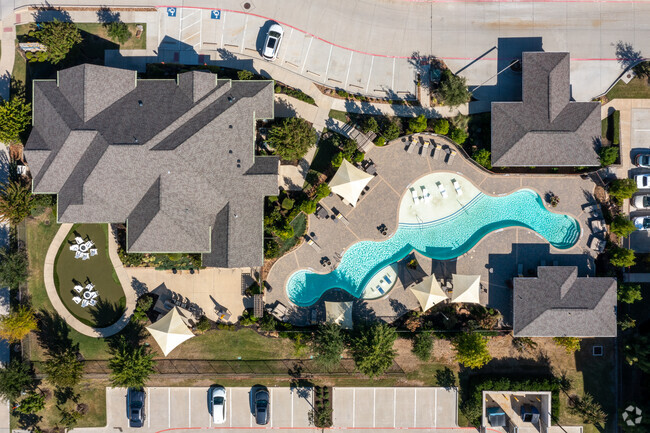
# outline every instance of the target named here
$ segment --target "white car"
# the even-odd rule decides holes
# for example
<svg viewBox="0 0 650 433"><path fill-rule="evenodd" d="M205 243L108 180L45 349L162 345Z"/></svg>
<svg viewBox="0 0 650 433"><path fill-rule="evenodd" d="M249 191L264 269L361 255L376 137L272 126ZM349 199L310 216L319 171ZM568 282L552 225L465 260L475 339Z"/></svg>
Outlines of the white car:
<svg viewBox="0 0 650 433"><path fill-rule="evenodd" d="M219 386L215 386L210 388L209 398L210 406L210 411L213 417L213 424L223 424L226 420L226 392L224 387Z"/></svg>
<svg viewBox="0 0 650 433"><path fill-rule="evenodd" d="M646 194L642 195L636 195L632 200L632 205L637 209L650 209L650 195Z"/></svg>
<svg viewBox="0 0 650 433"><path fill-rule="evenodd" d="M266 38L262 52L262 56L267 60L272 61L276 59L279 49L283 34L283 28L278 24L271 25L267 34Z"/></svg>
<svg viewBox="0 0 650 433"><path fill-rule="evenodd" d="M633 220L635 227L639 230L645 231L650 230L650 216L645 216L641 217L637 217Z"/></svg>
<svg viewBox="0 0 650 433"><path fill-rule="evenodd" d="M635 178L636 183L638 188L641 189L645 189L650 188L650 174L642 174L640 175L636 175Z"/></svg>

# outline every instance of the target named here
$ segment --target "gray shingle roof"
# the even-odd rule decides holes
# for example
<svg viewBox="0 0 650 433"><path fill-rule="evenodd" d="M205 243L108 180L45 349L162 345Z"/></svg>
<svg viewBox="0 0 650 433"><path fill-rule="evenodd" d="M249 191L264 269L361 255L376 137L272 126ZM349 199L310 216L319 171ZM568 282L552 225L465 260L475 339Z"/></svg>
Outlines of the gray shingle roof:
<svg viewBox="0 0 650 433"><path fill-rule="evenodd" d="M514 278L513 301L513 327L515 336L540 337L557 337L561 336L584 337L615 337L617 330L616 326L617 283L614 277L578 277L577 266L564 266L542 267L537 268L538 276L533 278L525 277Z"/></svg>
<svg viewBox="0 0 650 433"><path fill-rule="evenodd" d="M523 79L522 102L492 102L491 148L493 166L599 166L598 149L601 129L600 106L599 102L570 102L569 53L525 52L522 59Z"/></svg>
<svg viewBox="0 0 650 433"><path fill-rule="evenodd" d="M256 157L253 150L255 119L273 118L273 86L271 81L242 81L218 80L214 74L196 71L180 74L177 80L138 80L135 72L93 65L83 65L60 71L57 80L34 81L33 98L33 129L25 148L25 155L34 179L34 193L58 193L58 217L60 222L127 222L127 247L129 252L202 252L205 266L239 267L258 266L263 263L263 197L277 194L279 161L276 157Z"/></svg>

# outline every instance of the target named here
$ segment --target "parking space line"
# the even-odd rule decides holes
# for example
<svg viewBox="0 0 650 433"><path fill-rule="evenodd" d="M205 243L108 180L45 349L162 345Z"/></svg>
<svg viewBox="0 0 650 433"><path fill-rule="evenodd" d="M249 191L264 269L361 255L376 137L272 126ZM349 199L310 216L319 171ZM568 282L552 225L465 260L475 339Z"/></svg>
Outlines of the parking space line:
<svg viewBox="0 0 650 433"><path fill-rule="evenodd" d="M271 408L274 408L273 401L273 388L271 388L270 390L269 401L270 399L269 404ZM273 424L273 412L272 412L269 417L269 427L272 428Z"/></svg>
<svg viewBox="0 0 650 433"><path fill-rule="evenodd" d="M302 68L301 70L301 74L302 74L305 68L307 60L308 60L308 55L311 47L312 41L313 43L314 38L310 38L309 45L308 43L308 48L305 55Z"/></svg>
<svg viewBox="0 0 650 433"><path fill-rule="evenodd" d="M229 426L232 426L232 390L233 389L229 388L229 395L228 400L230 403L228 404L229 410Z"/></svg>
<svg viewBox="0 0 650 433"><path fill-rule="evenodd" d="M326 70L324 76L325 79L329 78L327 76L330 64L331 56L333 48L333 45L330 45L330 49L327 62Z"/></svg>
<svg viewBox="0 0 650 433"><path fill-rule="evenodd" d="M373 428L375 427L376 423L376 389L377 388L373 387Z"/></svg>
<svg viewBox="0 0 650 433"><path fill-rule="evenodd" d="M245 24L244 28L242 32L241 46L240 53L243 53L245 42L245 38L248 22L249 15L246 15Z"/></svg>
<svg viewBox="0 0 650 433"><path fill-rule="evenodd" d="M147 426L149 429L150 425L151 413L150 408L151 396L150 388L147 388L147 393L150 397L150 398L147 399L147 415L146 413L147 421Z"/></svg>
<svg viewBox="0 0 650 433"><path fill-rule="evenodd" d="M292 392L291 395L291 420L290 425L292 429L294 425L294 397L295 397L297 393Z"/></svg>
<svg viewBox="0 0 650 433"><path fill-rule="evenodd" d="M393 410L393 428L397 427L396 426L396 388L393 388L394 393Z"/></svg>
<svg viewBox="0 0 650 433"><path fill-rule="evenodd" d="M371 57L371 64L369 69L368 76L367 84L365 90L366 94L368 92L372 71L374 63L374 57Z"/></svg>
<svg viewBox="0 0 650 433"><path fill-rule="evenodd" d="M416 427L417 423L417 388L414 388L414 405L413 423L413 427Z"/></svg>
<svg viewBox="0 0 650 433"><path fill-rule="evenodd" d="M437 427L437 395L438 389L436 388L434 388L435 392L434 397L434 428Z"/></svg>
<svg viewBox="0 0 650 433"><path fill-rule="evenodd" d="M171 389L172 388L168 387L168 428L171 428Z"/></svg>
<svg viewBox="0 0 650 433"><path fill-rule="evenodd" d="M397 59L393 58L392 72L391 79L391 89L394 89L394 84L395 70L395 66L396 60Z"/></svg>
<svg viewBox="0 0 650 433"><path fill-rule="evenodd" d="M221 27L222 27L221 32L221 39L220 43L222 49L224 45L223 42L224 34L226 29L225 27L227 14L223 12L221 13L223 20Z"/></svg>
<svg viewBox="0 0 650 433"><path fill-rule="evenodd" d="M203 10L200 10L199 21L200 26L199 35L199 45L198 43L199 48L202 48L202 27L203 19L202 14L203 16Z"/></svg>
<svg viewBox="0 0 650 433"><path fill-rule="evenodd" d="M200 31L193 34L185 38L183 42L187 41L198 34L200 35L201 29Z"/></svg>
<svg viewBox="0 0 650 433"><path fill-rule="evenodd" d="M355 425L355 420L356 402L356 388L353 388L353 402L352 409L353 407L352 416L352 426L354 429Z"/></svg>
<svg viewBox="0 0 650 433"><path fill-rule="evenodd" d="M188 427L191 427L191 390L189 387L188 390Z"/></svg>
<svg viewBox="0 0 650 433"><path fill-rule="evenodd" d="M348 84L349 73L351 68L351 64L354 52L350 52L350 56L348 68L344 85L344 88L346 88Z"/></svg>
<svg viewBox="0 0 650 433"><path fill-rule="evenodd" d="M280 62L281 64L284 63L286 57L287 49L285 48L282 58L281 62ZM291 28L291 32L289 33L289 37L288 37L286 42L285 43L285 47L289 40L291 40L291 37L293 33L294 28Z"/></svg>

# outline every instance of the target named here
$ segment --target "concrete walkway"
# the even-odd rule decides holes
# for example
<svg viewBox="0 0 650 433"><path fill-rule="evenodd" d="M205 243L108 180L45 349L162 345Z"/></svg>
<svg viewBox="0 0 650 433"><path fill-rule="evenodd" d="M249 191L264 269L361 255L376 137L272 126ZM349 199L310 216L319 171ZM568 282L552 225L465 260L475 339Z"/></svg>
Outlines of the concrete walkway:
<svg viewBox="0 0 650 433"><path fill-rule="evenodd" d="M7 18L2 21L2 34L0 40L1 55L0 58L0 95L3 99L8 100L10 96L10 80L13 69L15 56L15 16L12 12Z"/></svg>
<svg viewBox="0 0 650 433"><path fill-rule="evenodd" d="M128 323L134 311L136 302L136 296L135 292L131 287L130 280L121 262L117 253L118 247L116 240L110 233L110 226L108 235L109 256L124 292L126 299L126 310L120 319L112 325L104 328L94 328L83 323L71 314L61 301L54 282L54 262L61 245L65 240L73 225L72 224L62 224L60 228L48 249L45 260L44 271L44 281L47 294L53 306L57 312L66 322L71 327L77 331L87 336L94 337L109 337L121 331Z"/></svg>
<svg viewBox="0 0 650 433"><path fill-rule="evenodd" d="M629 283L650 283L650 273L625 273L624 276L624 282Z"/></svg>
<svg viewBox="0 0 650 433"><path fill-rule="evenodd" d="M0 433L9 433L10 429L10 403L0 398ZM10 309L10 293L9 288L3 286L0 290L0 315L5 315L9 313ZM0 367L6 365L10 360L10 348L8 342L5 340L0 340Z"/></svg>

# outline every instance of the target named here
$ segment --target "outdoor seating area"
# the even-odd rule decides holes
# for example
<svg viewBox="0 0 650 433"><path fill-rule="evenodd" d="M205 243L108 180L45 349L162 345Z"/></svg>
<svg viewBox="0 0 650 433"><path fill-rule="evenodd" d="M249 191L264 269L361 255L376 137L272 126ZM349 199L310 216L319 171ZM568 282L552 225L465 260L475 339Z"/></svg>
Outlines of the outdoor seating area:
<svg viewBox="0 0 650 433"><path fill-rule="evenodd" d="M444 146L436 142L434 138L429 138L422 136L413 135L408 138L408 143L405 149L407 153L416 153L423 157L430 157L435 160L442 161L447 165L451 165L458 152L454 149L447 145Z"/></svg>
<svg viewBox="0 0 650 433"><path fill-rule="evenodd" d="M98 251L94 244L91 240L87 238L85 239L79 236L75 236L74 243L69 247L70 251L75 252L75 259L88 260L92 257L97 255Z"/></svg>
<svg viewBox="0 0 650 433"><path fill-rule="evenodd" d="M73 297L72 300L75 304L79 304L83 308L90 306L92 307L96 305L98 300L98 291L95 290L95 286L88 279L84 285L78 283L74 285L74 291L79 295Z"/></svg>
<svg viewBox="0 0 650 433"><path fill-rule="evenodd" d="M588 247L597 253L601 253L605 250L607 242L606 241L606 229L607 231L606 223L604 219L603 212L600 204L592 204L585 207L584 210L587 215L587 221L592 233L588 242Z"/></svg>
<svg viewBox="0 0 650 433"><path fill-rule="evenodd" d="M160 291L157 293L158 297L154 305L153 310L159 314L160 318L176 307L180 309L188 317L192 317L198 320L202 314L202 310L196 304L192 303L189 299L171 291L167 290L168 291Z"/></svg>
<svg viewBox="0 0 650 433"><path fill-rule="evenodd" d="M480 275L464 275L452 274L451 281L443 279L438 280L435 274L431 274L409 288L419 302L423 312L425 312L437 304L444 302L459 303L480 303L480 296L482 289Z"/></svg>

